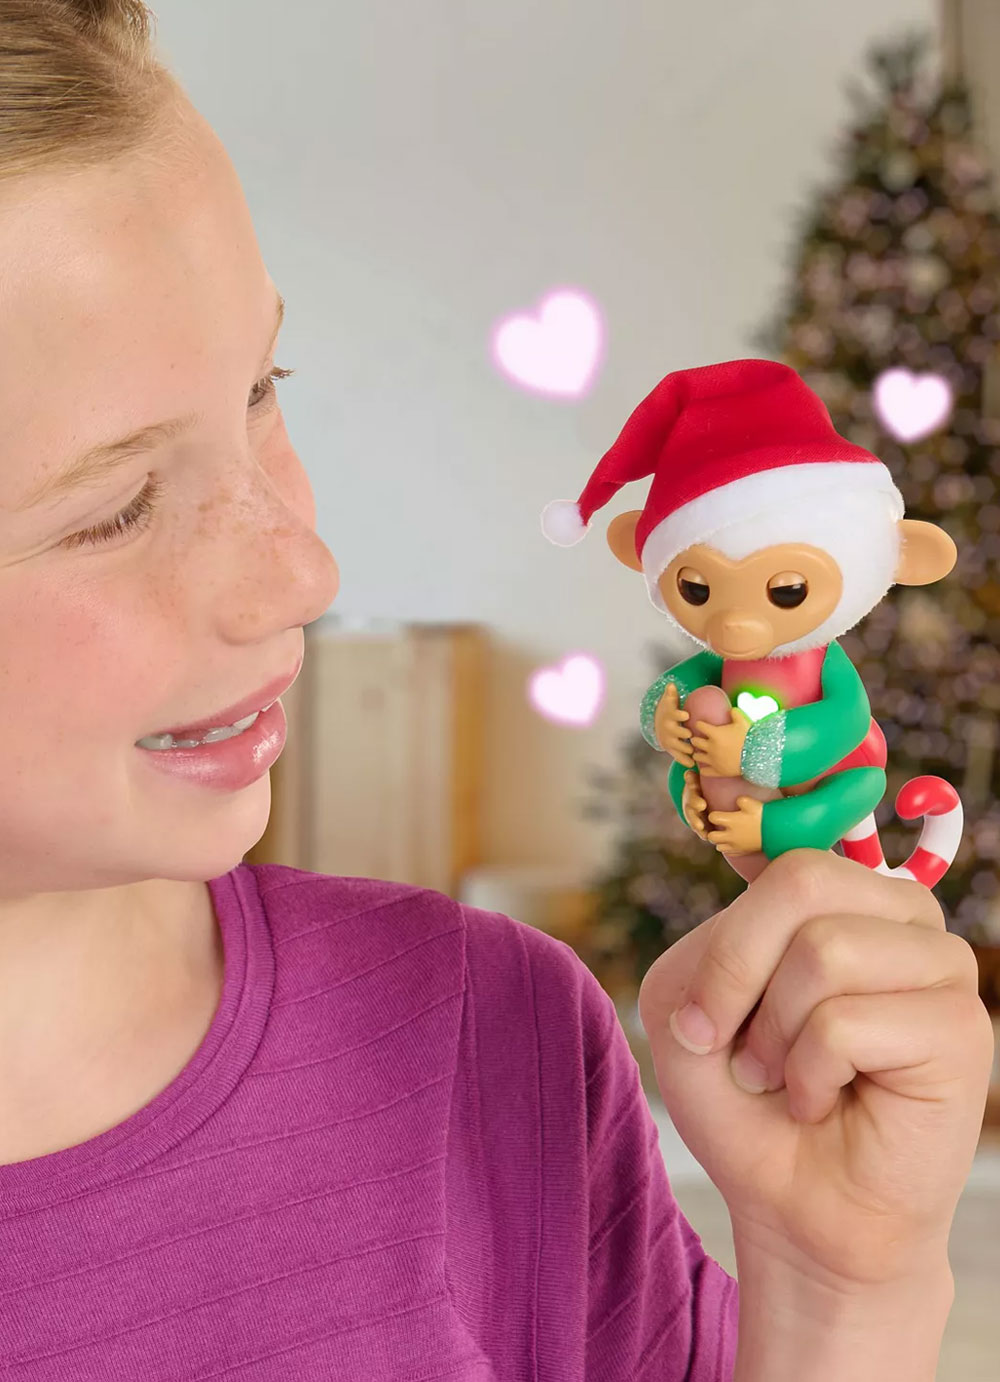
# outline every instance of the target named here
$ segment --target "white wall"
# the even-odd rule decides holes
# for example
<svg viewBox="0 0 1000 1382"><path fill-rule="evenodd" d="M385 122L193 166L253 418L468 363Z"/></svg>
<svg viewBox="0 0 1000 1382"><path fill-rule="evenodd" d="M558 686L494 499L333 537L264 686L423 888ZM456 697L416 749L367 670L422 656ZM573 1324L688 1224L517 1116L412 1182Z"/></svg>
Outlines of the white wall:
<svg viewBox="0 0 1000 1382"><path fill-rule="evenodd" d="M935 0L505 0L281 0L156 0L161 52L227 146L243 181L266 261L289 306L277 363L299 371L282 388L289 431L313 479L320 532L339 560L343 587L333 610L350 616L480 621L495 630L490 722L489 853L494 863L584 864L603 853L606 835L576 817L585 762L614 764L621 736L635 727L640 696L656 674L647 645L668 635L636 575L617 565L603 540L609 518L644 501L646 485L629 486L599 516L583 545L556 549L540 535L538 511L551 498L574 498L636 403L669 371L756 352L750 338L785 280L792 213L830 168L829 151L850 107L842 88L870 41L916 27L937 29ZM493 369L487 344L495 320L565 282L587 289L602 304L609 331L608 361L589 398L576 402L546 400L511 387ZM605 712L589 730L556 729L534 715L522 695L528 670L582 647L606 661L611 679Z"/></svg>

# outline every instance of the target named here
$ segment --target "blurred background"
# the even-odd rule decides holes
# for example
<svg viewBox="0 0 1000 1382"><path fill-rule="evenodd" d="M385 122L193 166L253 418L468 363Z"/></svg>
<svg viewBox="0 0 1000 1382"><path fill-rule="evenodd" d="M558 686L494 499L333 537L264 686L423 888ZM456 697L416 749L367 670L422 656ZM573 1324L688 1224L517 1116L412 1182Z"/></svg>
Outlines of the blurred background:
<svg viewBox="0 0 1000 1382"><path fill-rule="evenodd" d="M635 406L667 372L745 355L784 359L824 398L837 428L890 465L911 516L940 522L959 544L959 569L938 587L894 592L842 643L861 672L890 749L889 789L877 816L888 863L905 861L915 840L892 812L896 789L916 773L937 772L960 789L967 817L963 848L938 891L952 927L977 948L985 1001L1000 1012L1000 758L997 753L1000 706L1000 0L839 0L835 6L768 0L690 5L677 0L509 0L505 3L291 0L276 14L263 0L165 0L156 8L162 54L225 143L242 179L267 265L288 306L277 363L296 372L281 388L288 430L313 480L319 530L340 564L342 589L329 614L308 629L305 669L286 700L290 742L272 773L272 821L247 861L414 881L545 929L571 945L613 996L640 1069L677 1197L711 1253L735 1271L724 1204L669 1126L634 1005L642 974L662 949L734 897L744 884L678 821L666 797L666 762L638 736L638 707L647 686L690 651L649 603L641 577L616 563L603 536L614 513L643 506L646 484L623 489L576 548L555 548L542 537L538 514L550 499L574 499ZM939 1377L971 1382L999 1375L995 1295L1000 1276L1000 1096L992 1104L951 1244L957 1291Z"/></svg>

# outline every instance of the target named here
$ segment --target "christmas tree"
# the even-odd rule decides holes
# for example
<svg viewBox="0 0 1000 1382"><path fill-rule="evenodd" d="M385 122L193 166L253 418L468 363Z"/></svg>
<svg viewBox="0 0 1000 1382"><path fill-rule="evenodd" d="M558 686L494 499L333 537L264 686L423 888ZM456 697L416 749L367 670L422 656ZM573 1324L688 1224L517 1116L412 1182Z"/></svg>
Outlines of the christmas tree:
<svg viewBox="0 0 1000 1382"><path fill-rule="evenodd" d="M896 587L858 626L839 640L861 675L888 745L888 791L875 815L888 864L903 864L916 842L916 824L899 823L893 808L897 790L914 775L938 774L960 790L966 815L965 833L956 859L936 890L951 929L979 943L1000 938L1000 761L996 755L1000 714L1000 450L1000 419L988 415L996 388L1000 329L1000 229L986 167L974 144L968 91L958 83L940 83L929 68L926 39L912 36L870 51L867 79L849 88L855 115L841 147L833 185L818 191L798 228L789 292L755 343L761 353L791 365L825 402L838 432L884 460L904 498L907 517L937 522L955 539L960 557L952 576L927 589ZM654 753L637 732L625 744L621 774L590 770L595 796L584 806L587 816L618 820L618 852L608 871L595 881L597 901L593 962L624 956L638 980L661 950L728 902L745 886L720 856L679 823L666 791L667 755ZM889 368L946 379L954 401L950 417L936 433L908 444L889 432L872 403L875 383ZM678 658L656 648L650 682Z"/></svg>

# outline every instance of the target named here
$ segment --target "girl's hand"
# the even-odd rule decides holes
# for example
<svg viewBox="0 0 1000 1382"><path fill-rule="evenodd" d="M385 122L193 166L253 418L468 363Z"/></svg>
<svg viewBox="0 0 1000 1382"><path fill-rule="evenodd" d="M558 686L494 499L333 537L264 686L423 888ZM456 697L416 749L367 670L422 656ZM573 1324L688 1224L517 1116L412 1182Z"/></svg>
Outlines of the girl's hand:
<svg viewBox="0 0 1000 1382"><path fill-rule="evenodd" d="M653 963L640 988L639 1007L665 1106L683 1139L728 1202L738 1254L788 1298L790 1288L851 1294L883 1286L895 1296L906 1283L949 1277L947 1246L953 1215L977 1148L993 1060L993 1025L978 995L977 960L966 941L946 931L942 912L930 891L913 881L881 875L833 853L799 849L778 858L729 907L682 938ZM691 1002L704 1013L701 1023L680 1024L707 1052L696 1055L677 1038L677 1013Z"/></svg>

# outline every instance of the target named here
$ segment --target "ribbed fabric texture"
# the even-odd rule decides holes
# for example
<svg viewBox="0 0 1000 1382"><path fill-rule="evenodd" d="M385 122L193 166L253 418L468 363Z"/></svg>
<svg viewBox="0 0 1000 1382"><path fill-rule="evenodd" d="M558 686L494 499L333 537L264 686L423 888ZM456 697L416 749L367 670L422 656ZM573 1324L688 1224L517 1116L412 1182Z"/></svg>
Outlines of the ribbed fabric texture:
<svg viewBox="0 0 1000 1382"><path fill-rule="evenodd" d="M0 1169L0 1376L26 1382L653 1382L720 1382L732 1376L737 1324L737 1284L709 1257L673 1199L635 1062L609 996L569 946L508 917L467 908L438 893L392 883L244 864L210 884L226 955L221 1001L202 1046L178 1077L134 1117L82 1145Z"/></svg>

